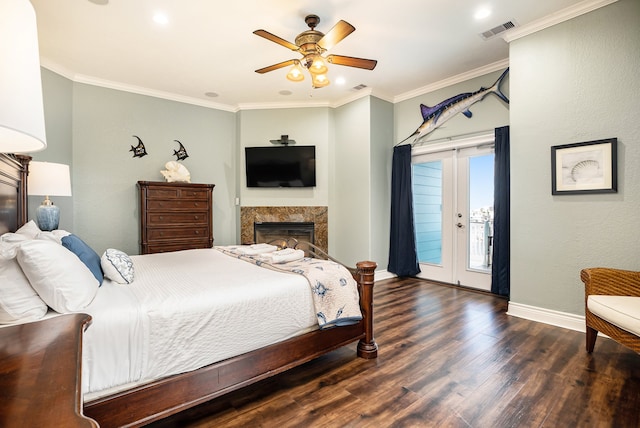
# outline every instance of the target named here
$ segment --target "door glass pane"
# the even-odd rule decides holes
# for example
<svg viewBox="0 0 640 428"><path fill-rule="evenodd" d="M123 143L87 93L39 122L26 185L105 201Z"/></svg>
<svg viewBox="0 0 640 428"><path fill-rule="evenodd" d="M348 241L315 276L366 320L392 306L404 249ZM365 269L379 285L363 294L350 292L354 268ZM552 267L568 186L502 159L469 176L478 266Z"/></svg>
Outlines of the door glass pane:
<svg viewBox="0 0 640 428"><path fill-rule="evenodd" d="M441 264L442 258L442 160L417 164L414 164L412 169L413 173L412 179L413 191L414 216L418 261L422 263Z"/></svg>
<svg viewBox="0 0 640 428"><path fill-rule="evenodd" d="M468 268L476 270L491 271L491 258L493 233L494 163L494 154L489 154L481 156L469 157L469 223L468 247L469 251Z"/></svg>

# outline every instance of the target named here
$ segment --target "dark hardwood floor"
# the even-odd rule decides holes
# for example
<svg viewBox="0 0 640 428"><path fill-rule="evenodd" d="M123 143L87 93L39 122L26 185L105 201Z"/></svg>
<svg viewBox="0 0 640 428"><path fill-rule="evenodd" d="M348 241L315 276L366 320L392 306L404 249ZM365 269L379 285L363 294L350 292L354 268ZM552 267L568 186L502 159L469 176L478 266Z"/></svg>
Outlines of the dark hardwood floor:
<svg viewBox="0 0 640 428"><path fill-rule="evenodd" d="M378 360L365 360L355 357L355 345L343 348L282 374L154 424L154 428L177 427L519 427L640 427L640 355L606 338L599 338L592 356L585 351L585 334L517 318L506 315L507 301L493 296L413 279L391 279L377 282L374 295L376 339L379 345Z"/></svg>

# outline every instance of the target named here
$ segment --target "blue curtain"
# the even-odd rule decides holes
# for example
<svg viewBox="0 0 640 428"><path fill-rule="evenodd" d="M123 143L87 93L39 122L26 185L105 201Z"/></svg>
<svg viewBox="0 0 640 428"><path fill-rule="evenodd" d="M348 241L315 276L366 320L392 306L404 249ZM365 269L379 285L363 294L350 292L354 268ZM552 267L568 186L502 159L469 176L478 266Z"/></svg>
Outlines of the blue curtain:
<svg viewBox="0 0 640 428"><path fill-rule="evenodd" d="M495 128L494 200L494 224L491 292L503 296L509 297L510 291L510 151L509 146L510 142L509 127Z"/></svg>
<svg viewBox="0 0 640 428"><path fill-rule="evenodd" d="M390 243L388 271L401 277L414 276L420 272L417 257L414 226L412 191L411 146L407 144L394 147L392 166Z"/></svg>

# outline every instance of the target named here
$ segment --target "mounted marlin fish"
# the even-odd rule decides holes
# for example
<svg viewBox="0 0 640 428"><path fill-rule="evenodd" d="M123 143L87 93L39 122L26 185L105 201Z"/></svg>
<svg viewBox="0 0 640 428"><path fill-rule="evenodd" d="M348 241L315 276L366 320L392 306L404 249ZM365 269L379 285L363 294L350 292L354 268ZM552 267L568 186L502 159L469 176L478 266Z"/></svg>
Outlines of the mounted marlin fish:
<svg viewBox="0 0 640 428"><path fill-rule="evenodd" d="M464 114L467 118L471 118L472 114L468 109L475 103L481 101L488 95L492 93L496 95L505 102L509 104L509 99L503 94L500 88L501 84L509 69L508 67L493 85L488 88L481 87L478 91L474 92L460 94L445 100L432 107L421 104L420 107L423 119L423 123L417 128L415 132L400 142L400 144L415 136L414 142L418 141L432 132L454 116L459 113Z"/></svg>

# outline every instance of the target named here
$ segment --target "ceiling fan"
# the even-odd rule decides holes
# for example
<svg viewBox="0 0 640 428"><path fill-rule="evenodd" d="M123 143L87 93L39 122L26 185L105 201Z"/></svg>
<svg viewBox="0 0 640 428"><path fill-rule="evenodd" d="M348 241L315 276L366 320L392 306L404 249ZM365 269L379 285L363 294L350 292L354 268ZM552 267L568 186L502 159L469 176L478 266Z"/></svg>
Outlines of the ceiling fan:
<svg viewBox="0 0 640 428"><path fill-rule="evenodd" d="M313 87L321 87L330 84L325 74L328 70L326 63L372 70L376 67L377 61L373 60L332 54L326 56L322 55L354 31L355 27L342 19L326 34L315 30L321 19L316 15L306 15L305 22L311 28L299 34L295 39L295 44L285 40L262 29L252 32L257 35L301 54L302 59L292 59L265 67L254 71L261 74L289 66L293 66L287 75L288 80L299 81L304 79L301 66L307 68L311 74Z"/></svg>

